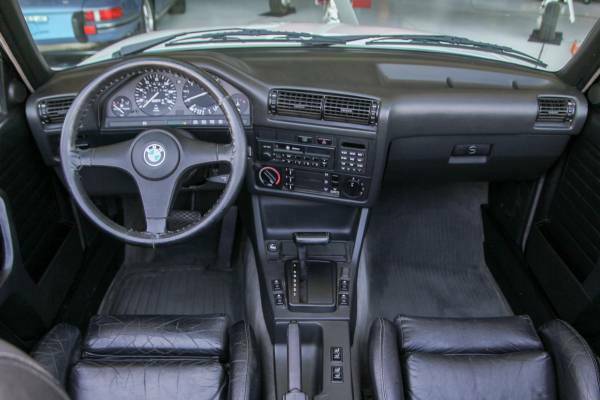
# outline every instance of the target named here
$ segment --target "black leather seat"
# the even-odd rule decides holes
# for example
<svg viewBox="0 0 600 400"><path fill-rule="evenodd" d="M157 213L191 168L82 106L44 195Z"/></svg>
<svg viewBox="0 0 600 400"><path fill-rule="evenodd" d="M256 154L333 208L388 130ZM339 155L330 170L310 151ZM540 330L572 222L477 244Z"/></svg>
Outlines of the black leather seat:
<svg viewBox="0 0 600 400"><path fill-rule="evenodd" d="M134 400L201 399L258 399L260 395L259 365L252 332L247 324L239 322L228 328L228 319L222 315L200 317L188 316L169 317L163 316L96 316L91 320L86 337L82 341L77 329L68 325L58 325L42 340L31 355L37 364L13 348L2 354L0 345L0 368L4 356L14 364L15 360L24 363L22 370L29 370L26 375L22 375L20 381L38 389L35 393L46 393L48 398L66 398L65 391L74 399ZM5 388L11 384L0 377L0 385ZM28 397L24 395L23 399L46 397ZM15 365L5 364L13 369Z"/></svg>
<svg viewBox="0 0 600 400"><path fill-rule="evenodd" d="M376 320L371 329L369 343L369 358L371 378L376 398L388 400L412 399L425 400L505 399L510 400L533 399L600 400L600 378L597 359L587 344L575 330L563 321L551 321L539 329L539 336L530 319L522 316L479 319L451 319L413 318L400 316L392 323L384 319Z"/></svg>

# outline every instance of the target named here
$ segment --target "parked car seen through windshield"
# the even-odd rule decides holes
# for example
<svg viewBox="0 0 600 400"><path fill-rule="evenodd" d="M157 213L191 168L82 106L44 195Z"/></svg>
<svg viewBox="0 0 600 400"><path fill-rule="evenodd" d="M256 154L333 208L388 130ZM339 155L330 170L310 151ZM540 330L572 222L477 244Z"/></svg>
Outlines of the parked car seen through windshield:
<svg viewBox="0 0 600 400"><path fill-rule="evenodd" d="M295 36L290 40L277 36L244 34L243 40L230 31L227 41L221 35L215 40L213 33L232 28L247 28L288 32L301 32L306 39L308 34L335 38L360 35L360 39L326 44L331 46L374 47L407 50L448 52L520 64L528 67L555 70L562 68L577 51L600 15L600 3L546 0L542 1L528 0L322 0L19 0L25 20L35 42L51 67L58 69L68 68L83 62L94 62L113 57L124 46L143 42L151 38L156 46L141 46L149 53L160 50L161 42L180 38L188 32L212 31L204 40L184 44L200 50L208 45L239 46L302 45Z"/></svg>

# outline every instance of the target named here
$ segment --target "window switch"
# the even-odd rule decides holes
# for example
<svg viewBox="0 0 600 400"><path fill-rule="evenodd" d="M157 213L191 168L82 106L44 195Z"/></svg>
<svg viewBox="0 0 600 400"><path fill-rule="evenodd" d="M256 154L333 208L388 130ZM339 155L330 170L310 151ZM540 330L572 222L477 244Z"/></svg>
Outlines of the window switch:
<svg viewBox="0 0 600 400"><path fill-rule="evenodd" d="M275 280L272 280L272 290L275 291L281 291L283 290L281 280L277 279L273 279Z"/></svg>
<svg viewBox="0 0 600 400"><path fill-rule="evenodd" d="M341 366L332 366L331 369L331 378L332 382L343 382L343 367Z"/></svg>
<svg viewBox="0 0 600 400"><path fill-rule="evenodd" d="M281 293L278 293L274 294L274 299L275 305L279 306L283 306L285 303L284 299L284 295Z"/></svg>
<svg viewBox="0 0 600 400"><path fill-rule="evenodd" d="M340 280L339 289L342 292L348 292L349 290L349 281L344 279L342 280Z"/></svg>
<svg viewBox="0 0 600 400"><path fill-rule="evenodd" d="M336 347L331 347L331 361L338 362L342 362L343 360L343 348L339 346L334 346Z"/></svg>
<svg viewBox="0 0 600 400"><path fill-rule="evenodd" d="M341 295L340 293L338 300L338 304L344 306L348 306L350 302L349 297L350 296L346 293L342 293Z"/></svg>

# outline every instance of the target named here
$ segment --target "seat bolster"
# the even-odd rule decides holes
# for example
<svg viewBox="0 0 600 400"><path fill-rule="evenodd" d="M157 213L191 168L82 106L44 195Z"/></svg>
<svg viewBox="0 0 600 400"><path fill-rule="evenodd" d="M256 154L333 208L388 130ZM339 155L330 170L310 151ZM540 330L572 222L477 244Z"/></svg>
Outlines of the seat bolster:
<svg viewBox="0 0 600 400"><path fill-rule="evenodd" d="M392 323L382 318L378 318L371 327L369 339L369 363L372 385L374 392L375 398L381 400L400 400L404 399L404 394L400 361L398 350L398 343L396 329Z"/></svg>
<svg viewBox="0 0 600 400"><path fill-rule="evenodd" d="M83 344L83 351L86 356L128 356L135 357L139 356L150 357L217 357L224 361L226 357L227 347L227 332L228 320L226 316L221 314L206 316L115 316L101 315L93 317L90 322L87 335Z"/></svg>
<svg viewBox="0 0 600 400"><path fill-rule="evenodd" d="M550 355L543 351L529 351L501 354L457 354L407 353L402 356L407 397L420 400L454 400L475 399L498 400L523 400L527 399L544 400L556 400L555 376Z"/></svg>
<svg viewBox="0 0 600 400"><path fill-rule="evenodd" d="M47 400L69 400L69 397L47 370L34 361L31 357L7 342L0 340L0 386L0 398L5 399L34 400L42 399Z"/></svg>
<svg viewBox="0 0 600 400"><path fill-rule="evenodd" d="M31 353L32 358L42 366L47 371L65 388L69 367L78 360L80 352L81 337L79 331L76 327L66 324L58 324L44 336Z"/></svg>
<svg viewBox="0 0 600 400"><path fill-rule="evenodd" d="M543 325L539 331L546 348L553 358L558 383L559 399L584 400L600 399L600 375L598 361L584 339L566 322L559 320L553 320Z"/></svg>
<svg viewBox="0 0 600 400"><path fill-rule="evenodd" d="M240 321L231 327L229 333L230 371L228 394L228 399L233 400L252 400L259 399L261 391L261 382L259 374L260 368L255 339L252 331L247 323Z"/></svg>
<svg viewBox="0 0 600 400"><path fill-rule="evenodd" d="M398 316L395 321L400 337L400 348L402 352L423 352L443 354L493 354L526 351L543 351L542 343L529 317L525 316L518 316L487 318L431 318Z"/></svg>

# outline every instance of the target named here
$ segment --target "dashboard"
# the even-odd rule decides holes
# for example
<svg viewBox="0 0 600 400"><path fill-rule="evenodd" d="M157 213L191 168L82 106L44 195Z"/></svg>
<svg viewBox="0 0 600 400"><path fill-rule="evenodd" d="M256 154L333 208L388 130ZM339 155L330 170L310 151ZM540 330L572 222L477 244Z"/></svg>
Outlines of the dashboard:
<svg viewBox="0 0 600 400"><path fill-rule="evenodd" d="M185 77L164 71L150 71L127 81L115 90L111 91L102 108L104 117L102 127L108 129L132 128L149 126L206 127L227 127L227 122L219 105L198 83ZM213 76L224 88L240 112L244 125L249 126L251 111L249 98L229 83L217 77Z"/></svg>
<svg viewBox="0 0 600 400"><path fill-rule="evenodd" d="M358 52L340 49L272 49L231 49L216 51L191 51L169 54L170 58L194 64L217 78L241 113L249 146L247 186L252 193L309 199L359 206L373 206L384 182L424 180L468 180L491 181L536 179L558 160L572 136L580 132L587 116L587 101L581 93L552 74L488 61L444 54L419 54L407 52L374 50ZM197 83L167 71L142 70L116 82L99 95L82 127L81 136L91 145L131 138L151 126L165 126L185 129L204 140L228 140L226 122L218 105ZM99 73L116 61L59 72L27 100L27 117L45 162L58 167L58 145L62 120L75 95Z"/></svg>

